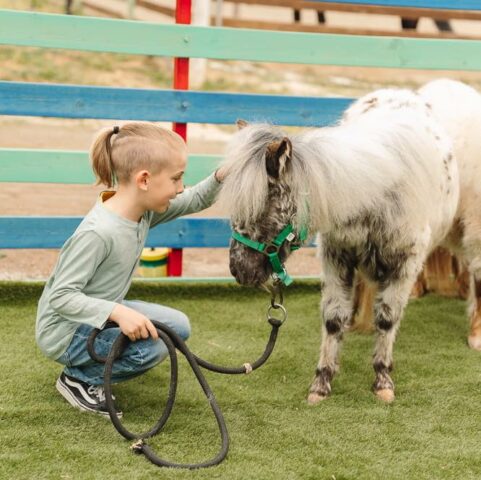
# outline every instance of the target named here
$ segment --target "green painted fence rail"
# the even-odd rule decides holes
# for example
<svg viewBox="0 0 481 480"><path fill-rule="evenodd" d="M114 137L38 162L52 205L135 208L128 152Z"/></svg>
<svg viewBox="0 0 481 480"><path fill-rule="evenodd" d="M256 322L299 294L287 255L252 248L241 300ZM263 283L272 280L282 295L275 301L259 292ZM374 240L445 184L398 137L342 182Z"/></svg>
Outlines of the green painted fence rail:
<svg viewBox="0 0 481 480"><path fill-rule="evenodd" d="M19 149L0 148L0 182L15 182L81 184L93 184L95 180L89 162L88 152L82 151ZM218 155L212 155L190 154L188 160L188 167L184 179L185 185L194 185L214 171L217 167L222 157Z"/></svg>
<svg viewBox="0 0 481 480"><path fill-rule="evenodd" d="M163 25L152 23L4 10L0 10L0 44L135 54L182 57L308 64L428 69L467 70L481 70L481 40L396 38L392 37L367 37L333 34L277 32L271 31L176 25Z"/></svg>

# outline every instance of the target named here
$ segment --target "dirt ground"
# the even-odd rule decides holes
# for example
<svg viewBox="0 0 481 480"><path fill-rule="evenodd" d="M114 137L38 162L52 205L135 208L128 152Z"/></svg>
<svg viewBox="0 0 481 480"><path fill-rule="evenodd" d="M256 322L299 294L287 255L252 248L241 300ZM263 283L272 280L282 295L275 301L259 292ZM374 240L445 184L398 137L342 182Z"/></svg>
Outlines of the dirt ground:
<svg viewBox="0 0 481 480"><path fill-rule="evenodd" d="M264 64L250 64L246 62L220 62L210 61L208 65L207 76L212 83L222 81L234 87L229 91L250 91L259 92L259 83L263 84L260 90L265 91L302 95L333 95L358 96L376 88L388 86L406 86L414 88L434 78L447 77L464 81L480 89L481 85L481 73L395 70ZM96 131L106 125L112 125L112 121L54 119L0 116L0 148L43 148L77 150L87 150ZM0 215L85 215L95 202L101 187L73 185L30 184L0 183ZM0 255L0 280L46 279L54 266L58 254L57 250L1 250ZM208 277L229 276L227 249L186 249L184 253L184 275L191 277ZM206 125L190 125L188 146L191 153L222 153L232 131L230 127ZM318 275L320 268L314 249L302 249L295 253L288 263L289 272L296 275ZM217 205L199 215L216 216L220 211ZM365 22L376 22L375 16L363 16ZM426 19L426 28L433 28ZM267 14L264 6L262 15ZM392 23L394 30L397 24Z"/></svg>

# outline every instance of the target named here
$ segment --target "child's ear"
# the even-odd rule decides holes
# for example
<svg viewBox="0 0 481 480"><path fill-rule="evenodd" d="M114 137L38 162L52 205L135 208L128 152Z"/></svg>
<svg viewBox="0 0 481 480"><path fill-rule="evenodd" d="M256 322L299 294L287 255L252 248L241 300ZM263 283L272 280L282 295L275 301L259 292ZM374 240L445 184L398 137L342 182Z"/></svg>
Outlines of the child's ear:
<svg viewBox="0 0 481 480"><path fill-rule="evenodd" d="M140 170L135 176L135 182L138 188L144 191L147 191L150 182L150 178L151 176L149 171L145 170Z"/></svg>

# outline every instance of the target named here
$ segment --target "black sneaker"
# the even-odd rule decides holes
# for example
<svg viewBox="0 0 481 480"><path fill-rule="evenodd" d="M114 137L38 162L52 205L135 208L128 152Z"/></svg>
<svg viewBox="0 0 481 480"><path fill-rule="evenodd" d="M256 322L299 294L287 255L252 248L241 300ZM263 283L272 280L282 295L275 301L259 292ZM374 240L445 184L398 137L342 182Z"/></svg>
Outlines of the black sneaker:
<svg viewBox="0 0 481 480"><path fill-rule="evenodd" d="M90 385L84 382L69 376L62 372L56 383L56 387L60 394L73 406L83 411L94 412L108 417L109 415L105 400L105 394L103 386L98 386ZM122 418L122 412L117 410L117 416Z"/></svg>

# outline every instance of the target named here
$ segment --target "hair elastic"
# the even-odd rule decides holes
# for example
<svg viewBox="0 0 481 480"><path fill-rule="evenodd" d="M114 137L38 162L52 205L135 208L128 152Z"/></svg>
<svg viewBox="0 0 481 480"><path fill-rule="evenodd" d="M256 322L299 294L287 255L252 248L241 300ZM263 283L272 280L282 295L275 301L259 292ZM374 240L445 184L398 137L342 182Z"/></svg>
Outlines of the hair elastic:
<svg viewBox="0 0 481 480"><path fill-rule="evenodd" d="M113 129L113 134L118 134L120 129L120 127L118 126L114 126Z"/></svg>

